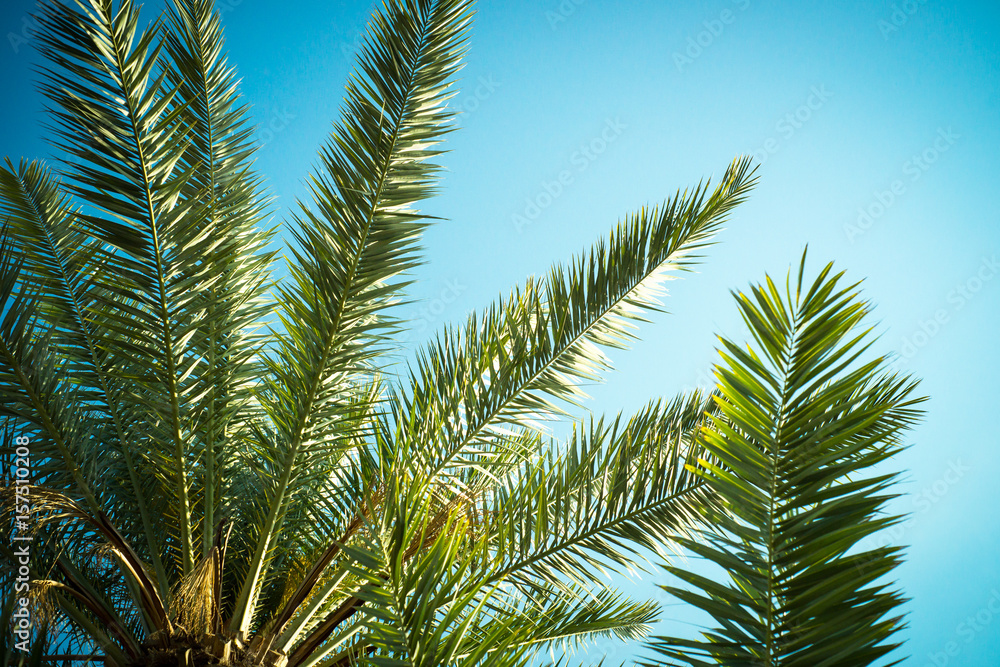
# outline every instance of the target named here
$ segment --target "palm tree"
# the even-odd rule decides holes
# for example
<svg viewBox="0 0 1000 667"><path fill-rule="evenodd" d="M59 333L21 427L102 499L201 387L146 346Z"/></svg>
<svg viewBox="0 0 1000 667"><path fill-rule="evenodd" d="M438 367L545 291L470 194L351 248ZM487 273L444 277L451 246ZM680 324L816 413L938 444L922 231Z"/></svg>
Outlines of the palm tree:
<svg viewBox="0 0 1000 667"><path fill-rule="evenodd" d="M431 220L415 207L435 189L440 142L453 116L445 104L465 46L472 11L469 0L392 0L373 16L343 108L309 181L309 198L290 216L287 279L272 284L274 230L265 229L270 205L255 169L252 133L210 0L173 0L162 17L143 30L131 0L46 0L39 16L43 74L59 170L26 160L0 168L0 297L0 391L6 456L27 437L34 483L30 488L32 609L51 629L38 639L52 655L97 656L108 666L232 664L304 667L350 665L520 665L544 646L572 646L595 636L642 637L658 615L656 604L629 600L594 576L600 569L629 570L640 555L688 537L720 506L718 491L706 479L700 435L717 409L700 392L652 402L635 416L582 419L566 442L551 442L541 422L566 416L610 364L602 349L625 347L646 312L658 307L663 281L690 267L754 182L748 160L735 160L714 188L706 183L628 216L586 254L521 286L461 327L447 328L421 350L408 372L389 377L385 361L403 324L392 314L420 257L420 236ZM21 514L15 483L8 479L3 506L7 519ZM4 590L13 586L14 569L0 572Z"/></svg>

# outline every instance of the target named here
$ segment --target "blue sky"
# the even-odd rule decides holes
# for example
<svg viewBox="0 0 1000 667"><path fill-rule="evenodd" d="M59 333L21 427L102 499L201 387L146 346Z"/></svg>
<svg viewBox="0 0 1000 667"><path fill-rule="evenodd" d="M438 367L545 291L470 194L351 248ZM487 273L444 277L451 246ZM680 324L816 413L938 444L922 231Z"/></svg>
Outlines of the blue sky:
<svg viewBox="0 0 1000 667"><path fill-rule="evenodd" d="M606 233L622 215L722 171L735 154L754 153L761 164L759 188L731 220L699 272L671 285L670 314L656 317L631 352L614 354L618 371L592 391L594 412L632 411L652 397L705 383L715 356L715 334L744 338L730 292L769 273L782 275L807 243L813 268L829 260L865 283L865 295L877 304L878 349L900 354L900 367L922 378L929 414L896 464L907 471L898 508L912 513L911 520L886 540L912 545L898 581L910 599L906 650L914 666L1000 664L1000 486L994 482L1000 441L993 420L1000 396L1000 223L1000 44L1000 12L994 3L937 1L804 3L725 0L686 2L567 0L507 0L481 3L458 95L462 130L452 135L441 192L425 209L446 219L426 236L428 263L417 272L414 342L558 261L565 260ZM338 109L355 45L372 6L370 2L223 0L230 53L261 131L260 169L271 178L279 218L296 196ZM41 100L32 88L31 1L7 0L0 11L0 65L4 92L0 154L43 158ZM674 603L666 611L679 624L693 619ZM602 644L615 658L626 659L629 649Z"/></svg>

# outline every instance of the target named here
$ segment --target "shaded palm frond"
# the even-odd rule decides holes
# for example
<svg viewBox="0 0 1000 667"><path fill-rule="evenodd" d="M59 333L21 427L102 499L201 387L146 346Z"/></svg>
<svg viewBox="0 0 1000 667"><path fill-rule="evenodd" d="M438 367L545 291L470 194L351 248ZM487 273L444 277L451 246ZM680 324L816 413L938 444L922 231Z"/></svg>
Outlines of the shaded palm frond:
<svg viewBox="0 0 1000 667"><path fill-rule="evenodd" d="M884 371L885 358L866 359L868 329L861 328L870 306L859 298L857 284L846 286L828 264L808 288L803 290L805 255L797 277L781 290L770 280L734 296L757 345L743 347L723 338L716 375L719 387L718 410L699 438L713 458L693 467L725 504L713 517L717 530L700 540L683 540L685 548L728 572L728 584L674 565L666 568L686 585L667 587L668 592L710 614L719 625L696 640L662 637L652 645L660 655L690 665L854 666L871 664L900 646L891 639L904 625L898 608L904 599L886 578L902 558L899 546L858 552L862 539L902 519L885 512L897 474L880 466L902 447L902 435L919 418L913 380Z"/></svg>

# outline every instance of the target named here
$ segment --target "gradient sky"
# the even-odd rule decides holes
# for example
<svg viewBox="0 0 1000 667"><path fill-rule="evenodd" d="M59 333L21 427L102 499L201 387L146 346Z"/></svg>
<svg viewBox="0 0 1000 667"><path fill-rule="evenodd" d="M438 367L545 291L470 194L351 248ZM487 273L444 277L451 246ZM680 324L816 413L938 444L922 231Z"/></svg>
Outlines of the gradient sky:
<svg viewBox="0 0 1000 667"><path fill-rule="evenodd" d="M624 214L720 172L740 152L758 155L761 181L751 200L738 210L699 271L671 285L670 315L658 316L632 351L614 354L618 370L592 392L594 412L633 411L651 397L705 384L715 356L715 334L745 339L730 293L770 273L782 276L808 243L812 271L830 259L865 284L865 295L877 304L878 350L898 352L901 368L922 378L929 413L895 464L907 471L897 509L911 512L911 520L885 541L912 545L898 579L909 598L906 652L917 666L1000 665L1000 484L995 482L1000 437L993 421L1000 396L1000 186L1000 12L995 3L938 1L805 3L728 0L695 1L497 0L480 4L471 50L455 102L463 111L461 131L452 135L441 194L425 210L448 219L426 235L428 263L418 271L412 343L486 305L498 294L599 239ZM259 162L278 198L276 217L293 202L337 111L358 38L372 6L369 2L222 0L232 63L237 64L264 143ZM49 150L41 140L41 99L32 89L31 0L5 0L0 13L2 91L0 154L44 158ZM681 605L667 604L666 615L680 631L696 619ZM624 661L632 649L603 642L591 653ZM570 174L559 192L554 184L564 170ZM636 595L652 590L630 585Z"/></svg>

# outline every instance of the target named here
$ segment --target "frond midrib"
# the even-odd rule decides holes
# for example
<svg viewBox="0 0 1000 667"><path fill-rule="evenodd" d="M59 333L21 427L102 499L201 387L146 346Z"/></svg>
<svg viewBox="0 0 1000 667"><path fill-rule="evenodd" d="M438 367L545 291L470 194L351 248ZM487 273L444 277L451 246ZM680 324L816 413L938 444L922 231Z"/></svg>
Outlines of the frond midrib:
<svg viewBox="0 0 1000 667"><path fill-rule="evenodd" d="M175 353L172 332L167 304L166 281L158 224L158 220L153 199L153 188L149 174L145 148L137 124L131 78L126 70L122 50L112 18L108 23L109 33L112 38L117 72L120 82L120 90L128 111L128 119L141 173L144 202L149 223L155 261L157 294L161 329L167 366L165 379L170 402L171 435L173 440L177 482L177 487L173 490L179 495L181 517L182 573L187 576L194 568L190 501L189 497L184 442L181 434L179 392L174 361Z"/></svg>
<svg viewBox="0 0 1000 667"><path fill-rule="evenodd" d="M26 196L26 200L30 205L39 229L43 233L50 254L55 260L58 267L63 290L70 299L76 326L86 341L90 363L100 384L108 410L112 417L116 432L129 475L129 479L135 493L141 519L162 596L168 585L166 575L155 539L149 514L137 477L131 450L126 438L119 411L119 406L110 389L105 369L98 359L93 332L90 327L89 322L83 315L84 309L79 299L78 289L67 269L63 256L53 238L48 225L44 223L45 218L38 207L34 197ZM27 194L30 189L19 173L15 175L23 193Z"/></svg>
<svg viewBox="0 0 1000 667"><path fill-rule="evenodd" d="M777 519L777 504L779 460L782 454L782 433L789 401L794 390L789 385L789 377L794 359L798 350L798 329L796 325L798 313L794 313L789 324L790 331L786 332L786 346L780 370L781 376L781 390L775 424L775 431L771 443L771 456L767 458L770 469L767 515L766 606L765 649L767 653L765 667L771 667L775 664L777 649L775 638L776 614L775 569L775 535Z"/></svg>

